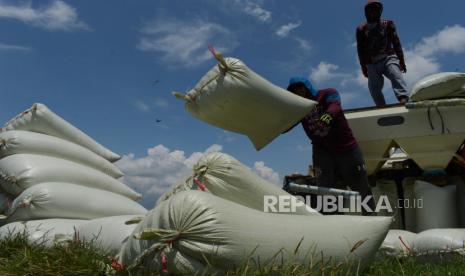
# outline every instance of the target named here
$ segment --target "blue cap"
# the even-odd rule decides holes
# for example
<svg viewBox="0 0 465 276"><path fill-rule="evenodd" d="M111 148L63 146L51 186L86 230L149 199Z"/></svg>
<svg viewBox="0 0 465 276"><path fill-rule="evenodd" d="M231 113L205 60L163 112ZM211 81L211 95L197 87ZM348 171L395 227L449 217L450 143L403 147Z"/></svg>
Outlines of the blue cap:
<svg viewBox="0 0 465 276"><path fill-rule="evenodd" d="M304 84L304 85L311 93L315 98L317 95L317 91L315 87L313 85L310 80L304 77L291 77L289 81L289 85L300 83Z"/></svg>

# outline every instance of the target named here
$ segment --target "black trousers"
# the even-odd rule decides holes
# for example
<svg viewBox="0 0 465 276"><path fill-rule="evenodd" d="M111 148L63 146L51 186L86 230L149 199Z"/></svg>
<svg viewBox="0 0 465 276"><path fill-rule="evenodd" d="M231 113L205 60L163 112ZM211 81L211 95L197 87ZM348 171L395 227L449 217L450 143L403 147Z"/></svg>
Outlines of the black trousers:
<svg viewBox="0 0 465 276"><path fill-rule="evenodd" d="M358 145L356 148L343 153L331 153L324 149L317 147L313 147L313 164L315 171L318 186L330 188L345 189L348 187L352 190L360 193L362 200L367 196L372 196L371 188L370 188L363 155ZM369 200L367 205L374 211L375 209L375 203L373 198ZM368 213L362 208L363 215L375 215Z"/></svg>

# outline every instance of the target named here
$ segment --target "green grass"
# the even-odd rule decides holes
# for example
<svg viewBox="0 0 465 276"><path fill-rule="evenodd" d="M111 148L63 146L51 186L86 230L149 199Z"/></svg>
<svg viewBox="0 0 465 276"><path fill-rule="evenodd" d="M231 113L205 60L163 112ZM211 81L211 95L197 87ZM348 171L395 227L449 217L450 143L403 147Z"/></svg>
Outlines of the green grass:
<svg viewBox="0 0 465 276"><path fill-rule="evenodd" d="M90 243L70 242L48 248L39 243L29 244L25 234L10 236L0 241L0 275L132 275L126 270L117 270L112 267L112 261L106 253L99 250ZM387 257L378 259L363 267L353 264L345 263L337 265L319 262L311 263L305 265L299 264L283 264L278 261L273 264L258 267L250 262L234 270L228 271L226 275L258 275L371 275L376 276L389 275L465 275L465 261L464 256L456 255L451 257L435 256L428 259L415 257L397 258ZM149 275L159 275L155 271ZM198 273L202 275L210 275L207 273Z"/></svg>

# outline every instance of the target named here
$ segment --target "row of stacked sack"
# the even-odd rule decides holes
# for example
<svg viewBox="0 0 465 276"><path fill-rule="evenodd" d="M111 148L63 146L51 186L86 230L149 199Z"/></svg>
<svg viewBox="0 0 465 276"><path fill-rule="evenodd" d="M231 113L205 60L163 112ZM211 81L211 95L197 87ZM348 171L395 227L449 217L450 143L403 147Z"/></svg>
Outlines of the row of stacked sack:
<svg viewBox="0 0 465 276"><path fill-rule="evenodd" d="M387 232L391 221L390 217L332 216L323 216L309 207L300 206L292 213L264 213L264 196L291 196L287 192L261 178L250 169L232 157L222 153L214 153L203 156L193 168L192 174L161 196L153 210L149 212L135 201L141 196L118 180L123 173L112 163L120 158L112 153L41 104L36 104L5 125L1 132L0 186L5 203L3 225L0 229L0 237L24 231L29 235L29 239L50 245L77 239L90 241L118 258L120 262L131 269L151 272L166 269L171 272L184 273L196 272L210 267L215 270L222 271L239 265L250 257L256 260L271 260L280 251L279 258L306 262L313 256L320 258L321 251L327 258L339 263L348 259L366 260L377 251ZM351 226L349 230L340 225Z"/></svg>
<svg viewBox="0 0 465 276"><path fill-rule="evenodd" d="M112 252L117 252L126 238L136 225L124 224L135 217L143 215L148 211L135 201L142 196L118 180L123 174L114 163L121 157L109 150L42 104L34 104L32 107L21 113L6 124L0 133L0 189L2 218L0 232L1 237L24 231L28 232L32 240L43 239L50 245L59 238L74 238L77 233L80 239L93 240Z"/></svg>
<svg viewBox="0 0 465 276"><path fill-rule="evenodd" d="M393 214L383 210L379 215L392 215L394 219L389 232L381 248L386 254L399 256L412 254L417 255L423 255L428 253L447 252L454 252L465 253L465 183L462 176L453 176L443 175L441 176L414 178L405 178L402 183L403 200L399 198L396 183L391 180L378 180L373 190L374 197L378 200L381 195L386 195L393 210Z"/></svg>

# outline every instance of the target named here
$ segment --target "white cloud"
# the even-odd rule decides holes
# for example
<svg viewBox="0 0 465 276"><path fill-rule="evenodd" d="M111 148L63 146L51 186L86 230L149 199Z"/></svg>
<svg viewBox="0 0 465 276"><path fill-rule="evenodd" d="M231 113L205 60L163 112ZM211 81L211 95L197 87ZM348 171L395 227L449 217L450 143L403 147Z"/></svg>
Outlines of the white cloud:
<svg viewBox="0 0 465 276"><path fill-rule="evenodd" d="M260 21L265 22L269 22L271 21L272 13L269 11L263 8L259 5L255 3L248 1L235 1L237 2L241 2L244 6L243 10L245 13L254 17Z"/></svg>
<svg viewBox="0 0 465 276"><path fill-rule="evenodd" d="M206 153L217 152L222 150L222 146L214 144L203 152L193 152L190 156L186 156L184 151L178 150L171 151L163 145L156 146L147 150L147 155L138 159L131 153L122 157L116 164L125 174L123 182L144 195L143 201L153 205L156 199L172 185L183 179L185 176L189 175L194 164L197 163L201 156Z"/></svg>
<svg viewBox="0 0 465 276"><path fill-rule="evenodd" d="M71 6L60 0L56 0L52 2L47 6L44 6L37 8L32 7L32 2L23 2L17 5L11 5L2 0L0 0L0 18L19 20L27 24L44 29L52 31L58 30L62 31L81 30L88 30L90 29L88 25L78 19L78 15L74 7Z"/></svg>
<svg viewBox="0 0 465 276"><path fill-rule="evenodd" d="M319 83L323 82L336 77L336 75L335 71L338 70L339 66L334 64L328 63L323 61L322 60L317 67L312 69L310 75L311 79L316 82Z"/></svg>
<svg viewBox="0 0 465 276"><path fill-rule="evenodd" d="M0 43L0 51L17 51L28 52L32 50L32 48L24 46L14 45L4 44Z"/></svg>
<svg viewBox="0 0 465 276"><path fill-rule="evenodd" d="M305 51L309 51L313 48L312 47L311 43L307 40L297 37L295 38L294 38L297 42L298 43L300 48Z"/></svg>
<svg viewBox="0 0 465 276"><path fill-rule="evenodd" d="M411 85L423 77L440 71L441 67L439 60L440 56L444 54L458 54L465 53L465 28L459 25L452 26L447 26L435 34L431 36L423 38L421 41L405 52L407 67L407 74L406 79L409 85Z"/></svg>
<svg viewBox="0 0 465 276"><path fill-rule="evenodd" d="M282 38L287 37L290 33L293 30L297 28L301 25L301 22L296 22L298 23L289 23L285 25L283 25L276 31L276 35Z"/></svg>
<svg viewBox="0 0 465 276"><path fill-rule="evenodd" d="M274 184L279 185L281 185L280 180L279 174L269 167L267 167L263 161L258 161L254 163L254 165L253 169L258 175Z"/></svg>
<svg viewBox="0 0 465 276"><path fill-rule="evenodd" d="M451 26L453 27L448 26L434 35L429 37L423 38L421 42L416 45L412 51L424 57L429 56L433 56L437 54L444 53L450 53L459 54L465 52L465 28L459 25Z"/></svg>
<svg viewBox="0 0 465 276"><path fill-rule="evenodd" d="M150 108L148 104L147 104L143 101L139 100L135 100L133 103L134 106L140 111L145 112L149 112L150 110Z"/></svg>
<svg viewBox="0 0 465 276"><path fill-rule="evenodd" d="M142 30L142 36L137 47L141 50L161 53L161 59L170 65L191 66L200 64L207 60L213 58L207 49L208 44L213 44L219 52L227 52L235 46L236 42L232 40L232 34L228 29L218 24L201 20L191 21L182 21L165 19L146 25Z"/></svg>

